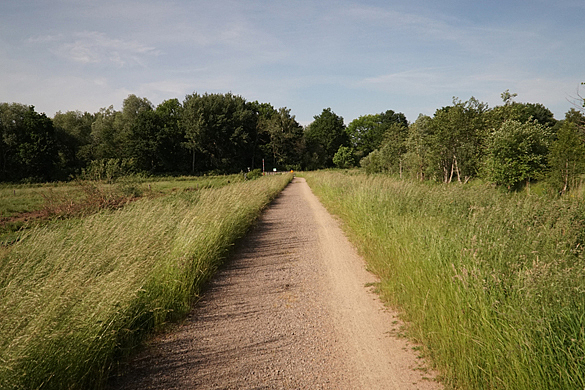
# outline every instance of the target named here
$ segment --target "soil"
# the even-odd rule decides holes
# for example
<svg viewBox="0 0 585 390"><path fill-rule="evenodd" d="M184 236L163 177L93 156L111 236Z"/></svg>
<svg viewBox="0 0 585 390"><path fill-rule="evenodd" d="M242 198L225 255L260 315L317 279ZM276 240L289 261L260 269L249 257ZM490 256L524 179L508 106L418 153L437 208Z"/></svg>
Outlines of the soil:
<svg viewBox="0 0 585 390"><path fill-rule="evenodd" d="M132 362L126 374L112 379L110 389L437 389L441 388L407 340L398 336L402 325L396 314L384 306L372 289L377 279L366 270L364 261L347 240L337 222L323 207L302 178L295 178L265 212L255 227L218 274L184 323L171 333L159 336Z"/></svg>

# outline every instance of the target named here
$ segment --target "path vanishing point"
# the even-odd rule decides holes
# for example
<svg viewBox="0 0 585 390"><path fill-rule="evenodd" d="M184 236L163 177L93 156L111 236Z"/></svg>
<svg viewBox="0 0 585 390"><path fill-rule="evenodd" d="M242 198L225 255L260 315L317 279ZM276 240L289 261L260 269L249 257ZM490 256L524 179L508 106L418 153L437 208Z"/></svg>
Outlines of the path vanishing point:
<svg viewBox="0 0 585 390"><path fill-rule="evenodd" d="M111 389L344 389L438 389L442 388L423 367L423 363L406 339L397 336L400 326L396 314L384 307L370 285L378 280L365 269L365 263L345 237L336 220L327 212L302 178L295 178L265 211L259 221L216 276L185 322L171 333L159 336L132 362L127 373L111 382Z"/></svg>

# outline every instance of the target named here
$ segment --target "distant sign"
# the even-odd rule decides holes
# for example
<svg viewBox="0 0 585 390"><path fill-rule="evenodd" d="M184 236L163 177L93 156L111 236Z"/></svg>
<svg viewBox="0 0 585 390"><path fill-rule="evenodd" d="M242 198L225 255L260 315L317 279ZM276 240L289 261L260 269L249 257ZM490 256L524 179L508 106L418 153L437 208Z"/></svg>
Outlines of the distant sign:
<svg viewBox="0 0 585 390"><path fill-rule="evenodd" d="M278 170L275 168L273 168L273 171L276 172Z"/></svg>

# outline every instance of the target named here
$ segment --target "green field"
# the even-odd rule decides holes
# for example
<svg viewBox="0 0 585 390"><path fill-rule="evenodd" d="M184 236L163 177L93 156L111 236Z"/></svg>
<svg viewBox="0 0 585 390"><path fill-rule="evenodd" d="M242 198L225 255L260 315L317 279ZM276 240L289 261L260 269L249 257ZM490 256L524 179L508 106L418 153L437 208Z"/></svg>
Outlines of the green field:
<svg viewBox="0 0 585 390"><path fill-rule="evenodd" d="M442 375L442 379L448 388L469 389L583 389L585 385L585 207L582 196L577 192L558 198L526 193L505 193L489 185L479 183L443 185L402 181L386 176L370 176L356 173L321 172L306 174L307 182L331 212L340 216L350 237L367 260L369 268L381 277L380 290L385 300L398 309L408 323L407 335L422 345L423 352Z"/></svg>
<svg viewBox="0 0 585 390"><path fill-rule="evenodd" d="M147 335L170 321L182 318L189 310L205 282L211 277L235 241L243 236L262 210L290 180L292 175L266 177L246 182L235 177L189 179L140 183L143 190L155 192L155 196L144 196L119 208L105 208L87 215L57 220L30 228L22 234L19 241L0 250L0 388L12 389L53 388L83 389L103 387L108 376L121 360L129 356Z"/></svg>
<svg viewBox="0 0 585 390"><path fill-rule="evenodd" d="M22 236L24 230L51 220L82 216L94 213L105 208L115 208L142 197L153 197L170 194L179 191L192 191L210 188L217 188L230 184L244 181L243 175L224 175L222 176L204 176L164 177L148 178L134 177L120 178L113 184L87 180L81 180L65 183L27 184L0 184L0 246L12 243Z"/></svg>

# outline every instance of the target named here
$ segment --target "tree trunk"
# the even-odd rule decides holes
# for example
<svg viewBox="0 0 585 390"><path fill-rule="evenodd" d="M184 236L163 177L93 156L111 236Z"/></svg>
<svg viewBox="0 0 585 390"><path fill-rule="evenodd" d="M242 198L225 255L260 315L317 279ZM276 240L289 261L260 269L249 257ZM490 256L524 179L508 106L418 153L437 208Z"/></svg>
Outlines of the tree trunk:
<svg viewBox="0 0 585 390"><path fill-rule="evenodd" d="M460 170L459 171L457 160L455 154L454 157L454 163L458 179L458 182L461 183L461 179Z"/></svg>
<svg viewBox="0 0 585 390"><path fill-rule="evenodd" d="M568 160L566 160L565 168L564 181L564 186L561 192L561 195L564 195L568 188L569 171L568 166Z"/></svg>

